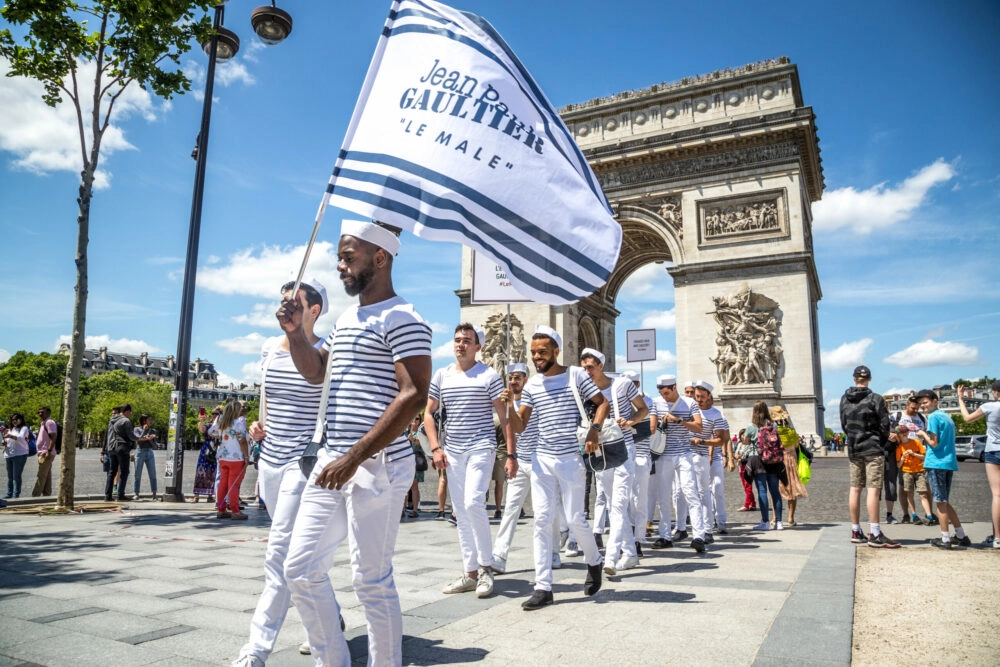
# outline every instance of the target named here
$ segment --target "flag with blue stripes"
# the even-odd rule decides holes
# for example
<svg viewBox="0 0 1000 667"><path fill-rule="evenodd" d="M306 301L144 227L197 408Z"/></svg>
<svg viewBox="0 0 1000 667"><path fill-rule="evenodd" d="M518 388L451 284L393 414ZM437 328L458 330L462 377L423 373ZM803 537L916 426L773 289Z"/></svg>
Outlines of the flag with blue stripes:
<svg viewBox="0 0 1000 667"><path fill-rule="evenodd" d="M395 0L385 24L327 190L329 204L406 229L427 240L459 242L491 257L505 268L519 293L535 301L557 305L576 302L600 288L607 280L619 257L622 231L590 167L558 113L502 37L481 17L428 0Z"/></svg>

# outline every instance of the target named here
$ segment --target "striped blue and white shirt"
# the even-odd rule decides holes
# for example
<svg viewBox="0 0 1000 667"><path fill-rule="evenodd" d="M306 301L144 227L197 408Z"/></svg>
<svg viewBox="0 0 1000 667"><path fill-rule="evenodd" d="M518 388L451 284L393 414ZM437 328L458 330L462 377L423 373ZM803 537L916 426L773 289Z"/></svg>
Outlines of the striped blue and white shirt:
<svg viewBox="0 0 1000 667"><path fill-rule="evenodd" d="M428 396L443 404L446 416L444 448L448 454L496 449L497 444L493 416L493 401L500 398L504 388L503 383L496 371L478 361L468 370L463 372L453 364L435 373L431 381Z"/></svg>
<svg viewBox="0 0 1000 667"><path fill-rule="evenodd" d="M626 379L614 379L609 387L600 391L609 403L609 417L615 420L616 416L614 406L611 402L614 394L618 409L618 416L627 420L631 419L633 408L631 401L639 396L638 390L632 382ZM634 452L634 441L631 429L624 427L623 431L627 448Z"/></svg>
<svg viewBox="0 0 1000 667"><path fill-rule="evenodd" d="M579 447L576 434L576 429L580 422L580 414L569 381L571 374L575 382L582 400L585 401L600 392L597 387L582 369L568 366L566 372L553 376L537 374L528 380L522 393L522 403L532 409L530 420L537 420L539 432L538 442L536 452L564 457L569 456L579 456Z"/></svg>
<svg viewBox="0 0 1000 667"><path fill-rule="evenodd" d="M635 447L637 457L650 457L650 437L634 437ZM648 423L651 416L655 414L654 402L652 398L645 394L640 395L649 412L644 420Z"/></svg>
<svg viewBox="0 0 1000 667"><path fill-rule="evenodd" d="M684 396L679 396L678 401L670 404L661 397L655 398L657 413L661 418L659 429L666 434L666 444L663 456L674 456L685 455L691 451L690 438L696 437L694 433L688 430L683 422L690 421L696 415L701 414L694 399ZM680 418L682 422L663 421L662 417L669 413Z"/></svg>
<svg viewBox="0 0 1000 667"><path fill-rule="evenodd" d="M533 411L522 433L516 435L516 452L519 463L531 464L537 446L539 434L538 419ZM513 400L515 410L520 410L523 400Z"/></svg>
<svg viewBox="0 0 1000 667"><path fill-rule="evenodd" d="M713 406L705 410L701 410L703 427L701 432L698 437L707 440L714 439L717 432L722 431L728 431L730 428L728 421L717 407ZM713 462L722 460L722 445L715 447L713 454L712 461ZM694 447L695 450L703 454L707 454L708 445Z"/></svg>
<svg viewBox="0 0 1000 667"><path fill-rule="evenodd" d="M399 393L394 363L412 356L431 356L431 328L410 304L398 296L387 300L366 306L355 306L345 311L338 320L333 331L324 343L324 349L334 354L327 417L327 450L335 456L343 455L363 436L367 434ZM390 462L414 455L409 441L400 433L385 449Z"/></svg>
<svg viewBox="0 0 1000 667"><path fill-rule="evenodd" d="M260 458L269 464L279 467L299 459L315 433L316 418L321 398L322 384L314 385L305 380L295 367L289 351L281 348L282 337L276 337L266 342L262 348L261 369L267 371L262 381L265 398L265 437L261 444ZM316 342L316 348L323 345L323 339Z"/></svg>

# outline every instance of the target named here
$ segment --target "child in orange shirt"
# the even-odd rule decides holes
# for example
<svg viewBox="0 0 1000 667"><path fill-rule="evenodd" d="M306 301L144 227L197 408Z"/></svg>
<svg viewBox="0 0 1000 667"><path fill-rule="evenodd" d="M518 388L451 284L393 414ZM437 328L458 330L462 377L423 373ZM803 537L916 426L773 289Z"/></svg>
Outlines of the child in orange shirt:
<svg viewBox="0 0 1000 667"><path fill-rule="evenodd" d="M914 491L919 493L926 517L922 518L914 512L912 516L912 523L916 525L922 524L927 525L932 525L932 515L929 491L923 464L925 452L925 447L918 439L909 439L909 431L905 426L897 427L897 443L895 457L901 471L903 480L903 492L909 502L909 507L916 509L914 498Z"/></svg>

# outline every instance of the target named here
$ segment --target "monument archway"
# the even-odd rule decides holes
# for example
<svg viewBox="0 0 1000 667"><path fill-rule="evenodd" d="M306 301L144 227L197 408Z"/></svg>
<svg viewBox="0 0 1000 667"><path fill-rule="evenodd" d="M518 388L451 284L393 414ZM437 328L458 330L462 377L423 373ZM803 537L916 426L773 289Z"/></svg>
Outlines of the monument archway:
<svg viewBox="0 0 1000 667"><path fill-rule="evenodd" d="M604 351L613 370L615 355L615 301L626 278L649 262L666 262L674 284L678 378L684 381L704 378L716 386L715 394L733 424L748 423L751 405L758 399L785 406L800 434L824 433L817 313L821 290L813 259L811 203L820 199L824 185L813 109L804 105L796 66L782 58L567 106L560 112L593 168L624 231L620 260L605 285L587 299L566 307L519 303L512 307L529 338L535 324L548 324L563 334L563 363L574 362L583 346ZM465 251L460 296L462 320L482 324L500 307L471 304L471 252Z"/></svg>

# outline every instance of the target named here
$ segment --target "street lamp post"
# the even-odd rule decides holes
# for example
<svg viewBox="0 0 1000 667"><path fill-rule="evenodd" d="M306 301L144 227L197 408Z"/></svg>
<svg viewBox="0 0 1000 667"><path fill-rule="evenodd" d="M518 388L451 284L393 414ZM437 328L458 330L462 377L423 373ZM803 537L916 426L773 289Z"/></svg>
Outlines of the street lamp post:
<svg viewBox="0 0 1000 667"><path fill-rule="evenodd" d="M200 130L192 157L197 161L187 244L175 367L175 385L172 393L169 420L168 449L165 473L166 491L165 500L184 502L183 481L184 445L193 311L200 232L216 62L229 60L238 52L240 44L238 36L224 27L225 0L215 7L212 37L202 45L209 58ZM273 0L271 6L260 6L251 13L251 24L261 40L270 45L278 44L290 34L293 20L287 13L276 7Z"/></svg>

